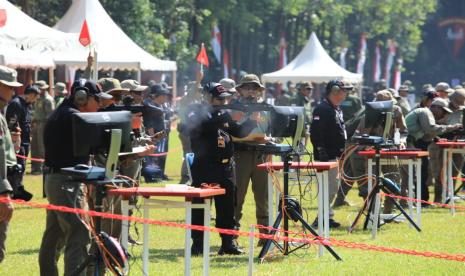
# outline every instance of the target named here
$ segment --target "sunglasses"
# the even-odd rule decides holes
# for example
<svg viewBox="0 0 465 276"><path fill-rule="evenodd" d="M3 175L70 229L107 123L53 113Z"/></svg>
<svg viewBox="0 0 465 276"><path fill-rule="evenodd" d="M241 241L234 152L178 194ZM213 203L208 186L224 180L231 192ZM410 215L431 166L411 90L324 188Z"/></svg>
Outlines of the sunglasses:
<svg viewBox="0 0 465 276"><path fill-rule="evenodd" d="M239 88L246 90L255 90L259 89L260 86L256 84L245 84L243 85Z"/></svg>

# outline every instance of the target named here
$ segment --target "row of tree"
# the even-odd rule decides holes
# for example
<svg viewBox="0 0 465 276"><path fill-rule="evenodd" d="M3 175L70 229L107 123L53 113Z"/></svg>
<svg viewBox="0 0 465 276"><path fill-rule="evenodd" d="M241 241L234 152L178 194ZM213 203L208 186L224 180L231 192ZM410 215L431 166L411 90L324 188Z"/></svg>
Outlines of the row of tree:
<svg viewBox="0 0 465 276"><path fill-rule="evenodd" d="M386 49L389 38L398 43L398 53L407 63L416 57L418 45L422 42L421 28L430 14L437 9L437 0L257 0L133 0L129 1L99 0L116 23L137 43L148 51L159 57L178 61L181 76L192 76L195 58L202 41L210 48L212 25L216 22L222 34L222 47L229 49L231 65L236 72L245 71L259 74L276 70L278 65L280 35L284 34L288 45L287 54L290 59L296 56L308 39L312 31L316 32L323 45L333 57L337 56L341 47L348 47L347 62L348 69L354 71L358 57L360 35L366 32L368 40L368 63L374 44L379 43ZM71 0L14 0L13 2L34 18L50 26L55 24L71 4ZM222 64L213 62L209 69L211 75L217 77L222 76Z"/></svg>

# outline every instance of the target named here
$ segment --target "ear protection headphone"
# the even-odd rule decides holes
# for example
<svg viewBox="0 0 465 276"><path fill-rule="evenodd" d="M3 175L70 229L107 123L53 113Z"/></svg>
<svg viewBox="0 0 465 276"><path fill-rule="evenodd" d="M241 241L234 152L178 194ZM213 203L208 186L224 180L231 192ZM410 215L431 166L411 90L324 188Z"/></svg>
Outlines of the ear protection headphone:
<svg viewBox="0 0 465 276"><path fill-rule="evenodd" d="M86 79L79 79L74 82L73 87L73 98L74 96L73 103L78 107L85 106L87 103L89 94L89 90L85 85L87 81Z"/></svg>
<svg viewBox="0 0 465 276"><path fill-rule="evenodd" d="M341 81L337 81L333 80L329 82L326 87L326 96L330 96L328 95L332 92L336 92L342 90L341 85L343 85Z"/></svg>

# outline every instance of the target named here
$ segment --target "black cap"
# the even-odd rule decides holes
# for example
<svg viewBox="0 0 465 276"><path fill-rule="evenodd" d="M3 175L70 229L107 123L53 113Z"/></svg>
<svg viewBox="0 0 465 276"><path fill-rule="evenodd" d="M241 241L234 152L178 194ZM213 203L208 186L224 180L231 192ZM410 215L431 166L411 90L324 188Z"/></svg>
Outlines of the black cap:
<svg viewBox="0 0 465 276"><path fill-rule="evenodd" d="M206 84L205 84L203 88L204 92L207 93L211 94L212 97L217 98L225 98L231 96L231 94L227 92L227 90L224 86L219 83L214 82L210 82Z"/></svg>
<svg viewBox="0 0 465 276"><path fill-rule="evenodd" d="M77 90L81 89L86 91L89 96L95 96L104 99L112 99L113 97L112 95L102 92L102 90L100 86L95 82L91 80L81 79L77 79L73 84L71 88L72 93L74 94L76 90Z"/></svg>
<svg viewBox="0 0 465 276"><path fill-rule="evenodd" d="M346 85L345 83L340 80L332 80L327 84L326 89L326 93L328 96L330 92L334 90L352 90L353 88L353 86L349 84Z"/></svg>
<svg viewBox="0 0 465 276"><path fill-rule="evenodd" d="M150 94L159 95L163 95L161 94L167 95L171 95L171 94L168 89L164 88L161 84L154 84L151 88Z"/></svg>
<svg viewBox="0 0 465 276"><path fill-rule="evenodd" d="M36 94L40 94L40 91L38 87L34 85L30 85L26 87L24 93L24 94L28 95L27 94L35 93Z"/></svg>

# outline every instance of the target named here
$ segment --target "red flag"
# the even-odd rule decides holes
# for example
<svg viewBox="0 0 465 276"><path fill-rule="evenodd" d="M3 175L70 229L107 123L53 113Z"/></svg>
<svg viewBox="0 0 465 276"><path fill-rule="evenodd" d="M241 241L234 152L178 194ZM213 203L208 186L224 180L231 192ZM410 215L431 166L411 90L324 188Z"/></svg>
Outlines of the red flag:
<svg viewBox="0 0 465 276"><path fill-rule="evenodd" d="M91 42L91 38L90 36L88 27L87 22L88 21L84 20L81 31L79 37L79 41L84 47L89 45Z"/></svg>
<svg viewBox="0 0 465 276"><path fill-rule="evenodd" d="M5 25L7 20L7 16L6 9L0 9L0 27L6 26Z"/></svg>
<svg viewBox="0 0 465 276"><path fill-rule="evenodd" d="M208 58L204 44L202 42L200 51L196 59L199 63L207 67L209 66L209 62Z"/></svg>

